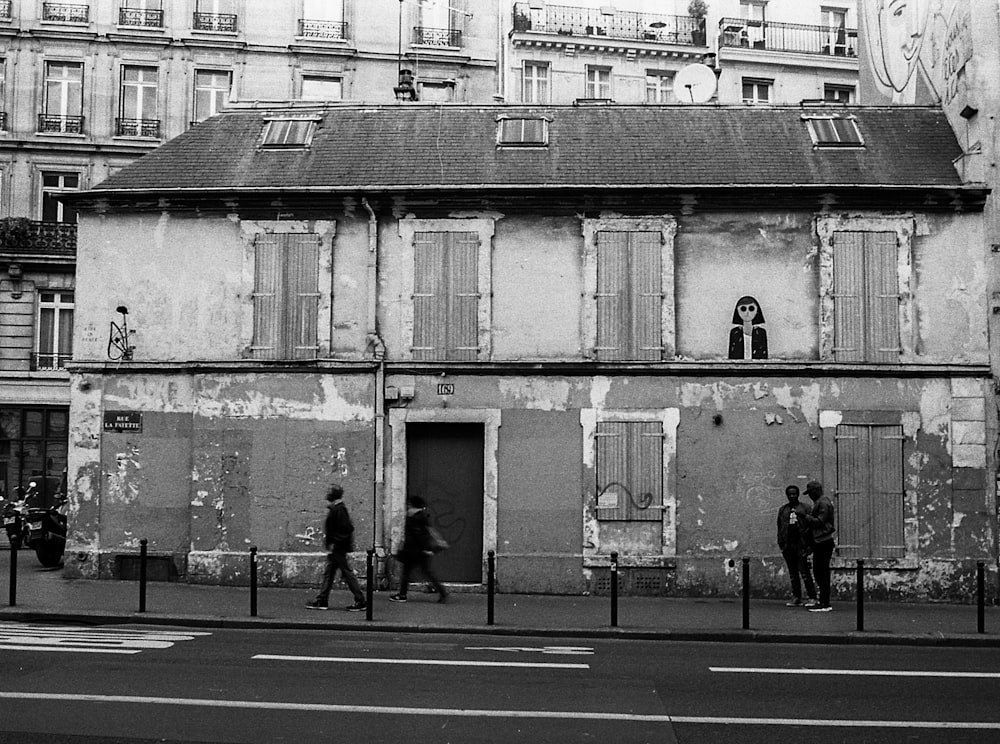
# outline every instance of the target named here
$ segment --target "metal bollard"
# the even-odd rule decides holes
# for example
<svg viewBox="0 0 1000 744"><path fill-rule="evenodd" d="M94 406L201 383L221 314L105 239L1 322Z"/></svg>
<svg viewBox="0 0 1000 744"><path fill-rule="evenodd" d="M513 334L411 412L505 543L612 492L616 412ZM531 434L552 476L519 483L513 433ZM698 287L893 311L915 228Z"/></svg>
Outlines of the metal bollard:
<svg viewBox="0 0 1000 744"><path fill-rule="evenodd" d="M253 545L250 549L250 617L257 617L257 547Z"/></svg>
<svg viewBox="0 0 1000 744"><path fill-rule="evenodd" d="M10 553L9 599L9 604L11 607L16 606L17 580L17 562L19 546L19 540L15 538L11 540Z"/></svg>
<svg viewBox="0 0 1000 744"><path fill-rule="evenodd" d="M611 576L611 627L618 627L618 553L614 550L611 554L610 574Z"/></svg>
<svg viewBox="0 0 1000 744"><path fill-rule="evenodd" d="M375 549L372 547L367 550L366 559L366 621L373 621L373 602L375 578L374 562L375 554Z"/></svg>
<svg viewBox="0 0 1000 744"><path fill-rule="evenodd" d="M487 625L494 625L495 598L496 580L496 560L495 551L489 549L488 554L487 589Z"/></svg>
<svg viewBox="0 0 1000 744"><path fill-rule="evenodd" d="M856 597L857 619L857 631L864 632L864 559L858 559L856 571Z"/></svg>
<svg viewBox="0 0 1000 744"><path fill-rule="evenodd" d="M147 554L148 540L144 538L140 540L140 565L139 588L139 607L138 611L141 613L146 611L146 593L147 571Z"/></svg>
<svg viewBox="0 0 1000 744"><path fill-rule="evenodd" d="M742 557L742 626L744 630L750 630L750 561L749 557Z"/></svg>
<svg viewBox="0 0 1000 744"><path fill-rule="evenodd" d="M981 634L985 632L985 563L982 561L977 561L977 599L978 603L977 612L977 632Z"/></svg>

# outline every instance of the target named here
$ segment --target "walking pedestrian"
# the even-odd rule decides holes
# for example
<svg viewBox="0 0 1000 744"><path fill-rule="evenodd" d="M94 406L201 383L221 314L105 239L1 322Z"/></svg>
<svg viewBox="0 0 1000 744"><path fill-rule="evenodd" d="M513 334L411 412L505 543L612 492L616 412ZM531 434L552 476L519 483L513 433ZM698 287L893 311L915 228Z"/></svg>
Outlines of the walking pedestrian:
<svg viewBox="0 0 1000 744"><path fill-rule="evenodd" d="M812 550L810 532L803 521L808 511L799 500L799 488L795 485L789 485L785 490L787 501L778 511L777 520L777 542L788 568L793 597L786 606L796 606L813 607L819 604L816 598L816 587L813 579L809 556ZM803 603L802 586L804 582L808 599Z"/></svg>
<svg viewBox="0 0 1000 744"><path fill-rule="evenodd" d="M431 535L430 514L422 497L416 494L409 496L404 529L404 538L402 548L396 553L402 567L398 592L390 596L390 602L406 602L411 575L414 569L420 569L426 579L434 588L438 594L438 603L445 603L448 598L448 592L438 579L433 571L431 563L435 545Z"/></svg>
<svg viewBox="0 0 1000 744"><path fill-rule="evenodd" d="M323 610L328 609L328 599L337 570L354 596L354 603L345 609L352 612L364 610L367 606L365 596L351 567L348 555L354 548L353 536L354 526L343 500L344 489L339 485L333 483L328 490L326 497L329 503L325 524L325 546L327 553L323 579L320 590L314 599L305 606L310 609Z"/></svg>
<svg viewBox="0 0 1000 744"><path fill-rule="evenodd" d="M820 482L813 480L806 485L805 493L814 502L812 508L804 518L805 524L809 528L814 547L813 562L815 577L819 592L819 605L809 608L809 612L828 612L833 609L830 603L831 581L830 564L835 547L835 525L834 506L830 499L824 495L823 487Z"/></svg>

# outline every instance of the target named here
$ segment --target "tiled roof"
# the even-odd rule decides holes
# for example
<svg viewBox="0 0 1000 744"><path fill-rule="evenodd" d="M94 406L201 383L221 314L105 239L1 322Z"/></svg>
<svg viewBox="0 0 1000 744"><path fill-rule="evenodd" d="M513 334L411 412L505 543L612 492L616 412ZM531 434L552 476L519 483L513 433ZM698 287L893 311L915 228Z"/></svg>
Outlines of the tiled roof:
<svg viewBox="0 0 1000 744"><path fill-rule="evenodd" d="M90 192L142 192L146 193L329 190L381 191L420 188L483 188L605 186L612 187L877 186L958 187L962 184L951 161L962 152L942 111L925 107L851 107L847 108L718 106L553 106L392 104L388 105L332 105L309 110L321 116L310 147L304 150L261 150L259 146L267 116L290 109L237 109L205 121L105 180ZM854 116L865 144L863 148L815 148L802 115L832 112ZM549 146L542 148L497 148L497 117L523 115L549 118Z"/></svg>

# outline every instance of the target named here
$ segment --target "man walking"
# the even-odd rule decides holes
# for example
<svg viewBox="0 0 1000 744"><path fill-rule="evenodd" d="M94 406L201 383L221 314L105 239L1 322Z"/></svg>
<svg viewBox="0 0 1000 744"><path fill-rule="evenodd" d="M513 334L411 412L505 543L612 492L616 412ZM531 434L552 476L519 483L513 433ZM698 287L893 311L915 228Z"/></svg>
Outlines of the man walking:
<svg viewBox="0 0 1000 744"><path fill-rule="evenodd" d="M816 590L810 565L809 555L811 548L810 532L803 522L808 510L799 500L799 488L795 485L790 485L784 490L788 501L779 510L777 518L777 542L788 568L793 598L786 606L798 606L813 607L819 604L816 599ZM804 582L808 598L803 604L802 587Z"/></svg>
<svg viewBox="0 0 1000 744"><path fill-rule="evenodd" d="M329 504L325 524L325 545L327 555L322 586L315 599L305 606L310 609L324 610L328 609L328 599L336 573L339 570L343 579L354 596L354 603L345 609L352 612L364 610L366 606L365 596L357 579L351 568L348 555L354 549L353 540L354 526L343 500L343 487L333 483L329 489L326 497Z"/></svg>
<svg viewBox="0 0 1000 744"><path fill-rule="evenodd" d="M805 492L814 503L810 512L804 516L805 525L809 528L814 546L814 572L819 591L819 604L809 609L810 612L828 612L832 610L830 602L831 582L830 564L835 546L835 526L834 507L830 499L824 495L822 484L814 480L807 484Z"/></svg>

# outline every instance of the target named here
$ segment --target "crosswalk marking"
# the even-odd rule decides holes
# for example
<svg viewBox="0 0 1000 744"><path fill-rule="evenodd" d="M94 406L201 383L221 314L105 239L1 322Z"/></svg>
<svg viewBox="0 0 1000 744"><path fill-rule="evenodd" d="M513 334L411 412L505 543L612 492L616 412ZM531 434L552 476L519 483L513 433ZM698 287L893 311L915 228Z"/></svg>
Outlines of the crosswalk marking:
<svg viewBox="0 0 1000 744"><path fill-rule="evenodd" d="M330 657L263 654L257 654L250 658L257 660L266 660L371 664L406 665L441 666L495 667L560 669L590 669L590 664L578 663L511 662L435 659L368 658L358 657Z"/></svg>
<svg viewBox="0 0 1000 744"><path fill-rule="evenodd" d="M971 678L1000 679L1000 673L992 672L957 671L905 670L830 669L814 668L752 668L730 667L709 667L710 672L729 673L803 675L858 676L907 677L952 678Z"/></svg>
<svg viewBox="0 0 1000 744"><path fill-rule="evenodd" d="M0 623L0 650L89 653L104 654L136 654L144 650L169 648L176 643L192 640L200 636L211 635L206 632L184 632L152 630L116 629L12 623Z"/></svg>

